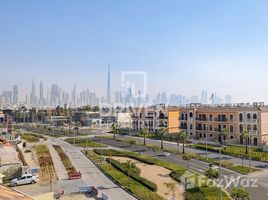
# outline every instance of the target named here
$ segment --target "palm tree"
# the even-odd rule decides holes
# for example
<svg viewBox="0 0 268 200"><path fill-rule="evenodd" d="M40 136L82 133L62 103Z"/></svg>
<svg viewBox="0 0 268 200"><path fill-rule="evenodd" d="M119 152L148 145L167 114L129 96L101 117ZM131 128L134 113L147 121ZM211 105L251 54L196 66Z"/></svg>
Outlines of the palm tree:
<svg viewBox="0 0 268 200"><path fill-rule="evenodd" d="M248 200L250 199L250 195L249 192L248 192L243 188L233 188L230 193L230 196L235 200Z"/></svg>
<svg viewBox="0 0 268 200"><path fill-rule="evenodd" d="M222 129L221 135L223 136L224 140L224 145L226 145L226 139L229 135L229 129L226 127Z"/></svg>
<svg viewBox="0 0 268 200"><path fill-rule="evenodd" d="M248 149L249 137L250 137L248 129L244 129L242 135L243 139L247 140L246 141L245 148L246 146L246 154L248 154Z"/></svg>
<svg viewBox="0 0 268 200"><path fill-rule="evenodd" d="M163 139L165 132L166 134L166 129L163 127L161 127L159 131L159 132L161 136L161 149L163 149Z"/></svg>
<svg viewBox="0 0 268 200"><path fill-rule="evenodd" d="M147 128L145 128L140 131L140 135L143 136L144 140L144 147L146 144L146 136L149 132Z"/></svg>
<svg viewBox="0 0 268 200"><path fill-rule="evenodd" d="M118 125L115 123L112 124L112 128L113 136L114 136L113 138L115 141L116 137L116 134L118 134Z"/></svg>
<svg viewBox="0 0 268 200"><path fill-rule="evenodd" d="M188 133L185 131L181 131L179 135L180 139L183 141L183 154L185 154L185 144L188 137Z"/></svg>
<svg viewBox="0 0 268 200"><path fill-rule="evenodd" d="M175 199L175 192L176 186L175 182L172 181L168 183L165 183L166 186L169 190L170 191L172 192L172 199L176 200Z"/></svg>
<svg viewBox="0 0 268 200"><path fill-rule="evenodd" d="M130 160L127 160L126 164L126 168L128 176L128 180L129 179L131 172L136 172L136 167L135 163Z"/></svg>

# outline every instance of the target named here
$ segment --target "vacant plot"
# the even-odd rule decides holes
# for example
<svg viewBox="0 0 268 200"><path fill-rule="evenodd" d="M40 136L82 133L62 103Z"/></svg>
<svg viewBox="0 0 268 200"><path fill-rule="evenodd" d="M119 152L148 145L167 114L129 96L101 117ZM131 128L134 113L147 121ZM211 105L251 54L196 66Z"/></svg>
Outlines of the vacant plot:
<svg viewBox="0 0 268 200"><path fill-rule="evenodd" d="M163 167L155 165L149 165L134 159L129 158L125 157L117 157L115 156L111 158L120 162L126 162L127 160L131 160L140 170L141 171L140 176L145 178L153 182L157 185L157 193L161 196L166 199L172 196L172 192L167 188L165 184L174 181L169 175L171 171ZM184 192L181 186L180 186L178 182L175 189L175 195L176 199L183 199L183 192Z"/></svg>

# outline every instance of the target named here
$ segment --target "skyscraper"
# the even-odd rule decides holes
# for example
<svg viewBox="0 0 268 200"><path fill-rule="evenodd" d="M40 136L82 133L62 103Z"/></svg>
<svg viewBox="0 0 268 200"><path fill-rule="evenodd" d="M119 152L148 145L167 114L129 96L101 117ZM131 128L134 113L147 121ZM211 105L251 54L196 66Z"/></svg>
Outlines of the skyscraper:
<svg viewBox="0 0 268 200"><path fill-rule="evenodd" d="M108 73L107 88L107 95L106 99L107 103L110 103L111 101L111 95L110 80L110 65L108 65Z"/></svg>
<svg viewBox="0 0 268 200"><path fill-rule="evenodd" d="M42 81L40 81L39 88L39 106L42 106L40 107L44 106L44 96L43 85Z"/></svg>
<svg viewBox="0 0 268 200"><path fill-rule="evenodd" d="M74 88L71 94L71 102L72 100L71 104L73 108L76 107L76 83L74 87Z"/></svg>
<svg viewBox="0 0 268 200"><path fill-rule="evenodd" d="M35 106L36 104L36 98L35 83L33 79L32 81L32 88L30 96L30 104L31 106Z"/></svg>
<svg viewBox="0 0 268 200"><path fill-rule="evenodd" d="M13 105L17 105L18 103L18 86L17 85L13 85Z"/></svg>

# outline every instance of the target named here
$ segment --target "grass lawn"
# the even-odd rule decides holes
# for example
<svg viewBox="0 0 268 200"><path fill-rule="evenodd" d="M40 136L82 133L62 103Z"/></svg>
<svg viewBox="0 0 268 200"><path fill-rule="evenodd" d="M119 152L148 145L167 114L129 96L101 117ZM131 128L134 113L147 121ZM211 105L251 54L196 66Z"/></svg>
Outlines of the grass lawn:
<svg viewBox="0 0 268 200"><path fill-rule="evenodd" d="M90 147L107 147L107 145L102 144L95 142L94 142L89 139L88 139L86 143L86 138L76 138L75 141L75 145L81 147L87 147L85 146ZM72 138L67 138L69 139L65 139L65 141L71 144L73 144L74 139Z"/></svg>

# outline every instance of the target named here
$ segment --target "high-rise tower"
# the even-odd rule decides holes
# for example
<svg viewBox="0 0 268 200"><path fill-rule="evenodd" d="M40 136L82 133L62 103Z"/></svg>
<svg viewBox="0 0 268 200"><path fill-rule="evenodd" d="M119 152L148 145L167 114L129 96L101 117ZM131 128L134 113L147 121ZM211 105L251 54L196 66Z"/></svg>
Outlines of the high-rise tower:
<svg viewBox="0 0 268 200"><path fill-rule="evenodd" d="M110 65L108 65L108 73L107 88L107 95L106 99L107 103L111 103L111 90L110 86L111 88L110 83Z"/></svg>
<svg viewBox="0 0 268 200"><path fill-rule="evenodd" d="M43 87L43 83L44 82L40 81L39 88L39 106L42 106L40 107L44 106L44 94Z"/></svg>
<svg viewBox="0 0 268 200"><path fill-rule="evenodd" d="M13 105L17 105L18 103L18 86L17 85L13 85Z"/></svg>

